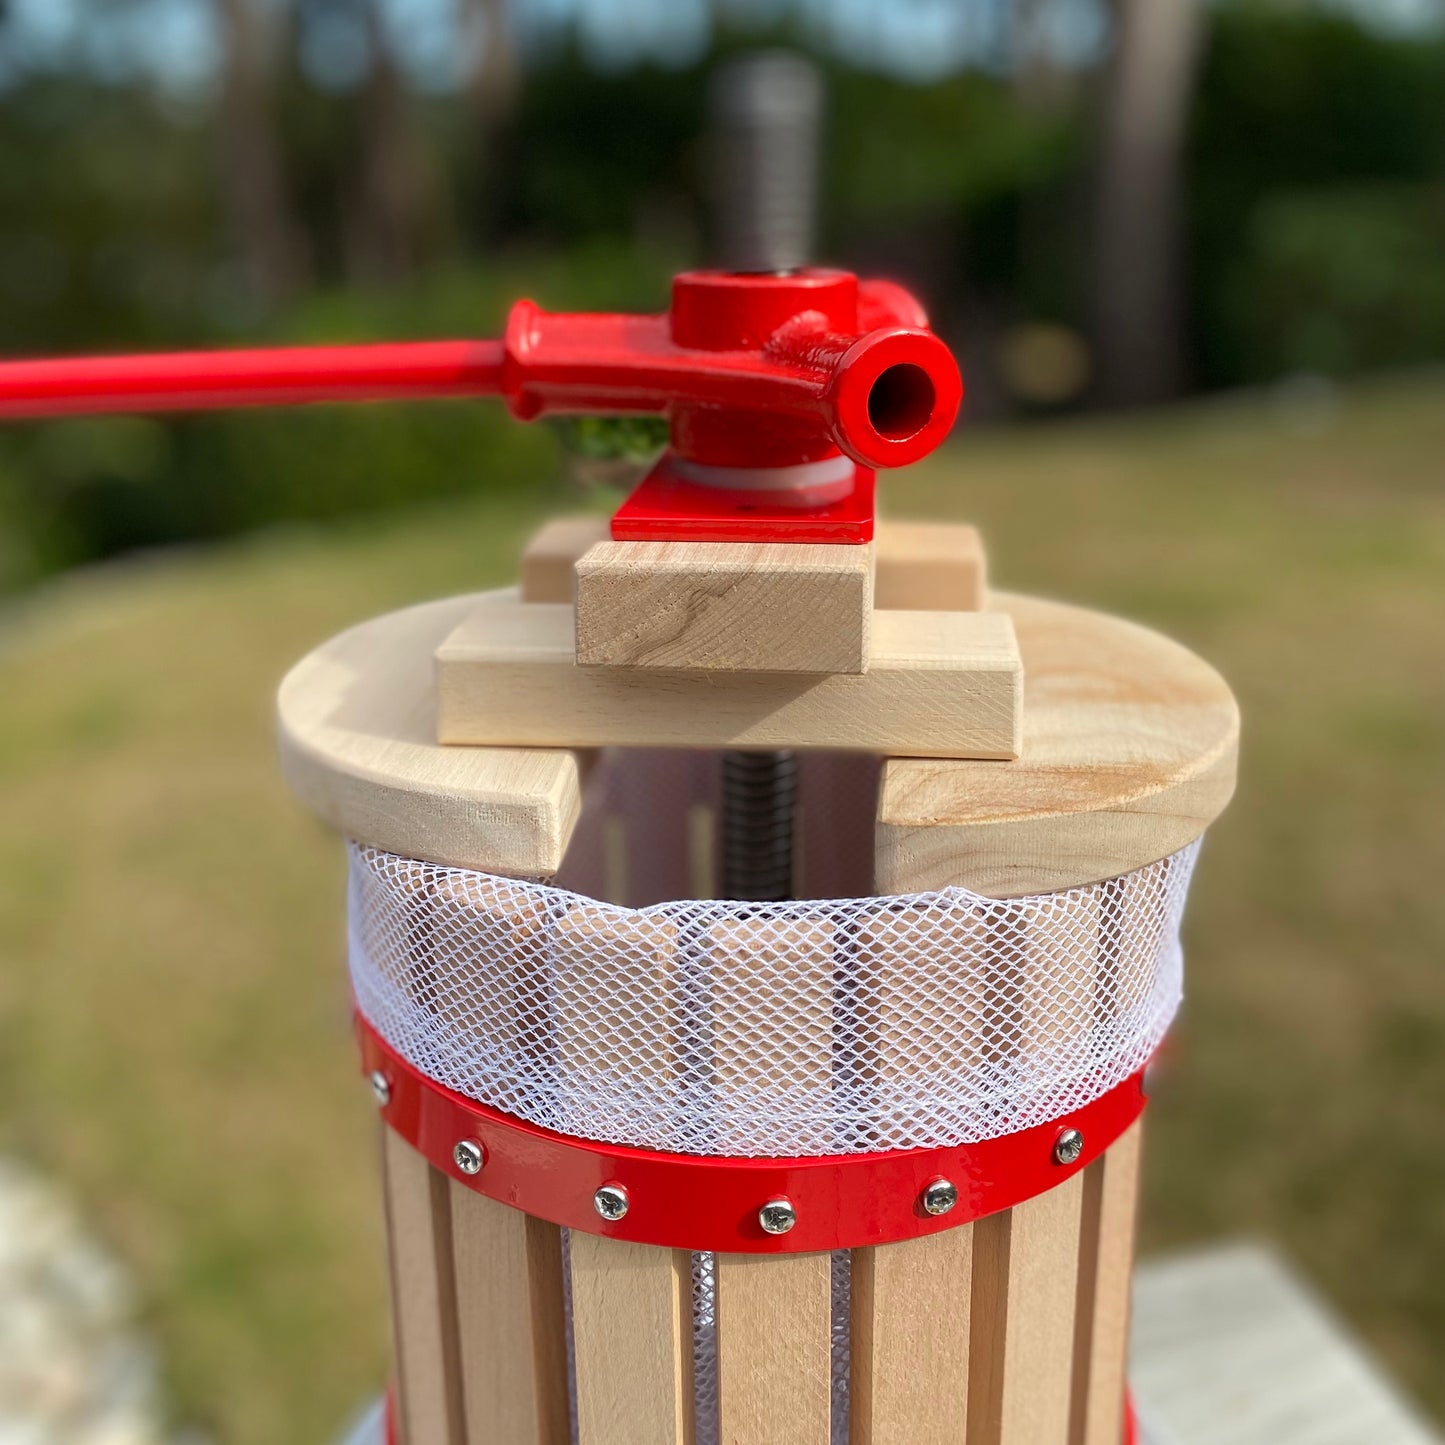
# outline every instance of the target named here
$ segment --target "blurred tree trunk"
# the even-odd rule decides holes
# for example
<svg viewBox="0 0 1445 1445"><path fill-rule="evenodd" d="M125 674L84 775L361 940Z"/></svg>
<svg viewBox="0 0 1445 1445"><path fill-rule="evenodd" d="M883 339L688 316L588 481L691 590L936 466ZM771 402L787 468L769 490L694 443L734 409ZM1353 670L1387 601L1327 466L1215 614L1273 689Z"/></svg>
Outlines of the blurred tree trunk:
<svg viewBox="0 0 1445 1445"><path fill-rule="evenodd" d="M467 199L466 208L475 239L486 240L500 228L510 126L516 114L523 88L523 70L510 17L508 0L468 0L467 21L480 32L481 55L468 89L470 120L461 150L462 163L466 171L462 188Z"/></svg>
<svg viewBox="0 0 1445 1445"><path fill-rule="evenodd" d="M252 291L264 304L274 305L294 295L306 281L307 264L303 233L290 208L285 181L284 157L275 113L273 79L261 21L251 0L216 0L224 43L221 103L221 183L233 233Z"/></svg>
<svg viewBox="0 0 1445 1445"><path fill-rule="evenodd" d="M385 284L403 281L414 275L425 258L434 210L435 189L429 159L417 130L406 85L387 36L380 0L363 0L371 63L360 98L360 160L348 246L353 271L363 280Z"/></svg>
<svg viewBox="0 0 1445 1445"><path fill-rule="evenodd" d="M1098 399L1108 404L1144 403L1178 394L1186 380L1182 248L1183 160L1187 128L1204 31L1204 0L1113 0L1115 47L1106 80L1091 252L1091 291Z"/></svg>
<svg viewBox="0 0 1445 1445"><path fill-rule="evenodd" d="M482 53L471 86L471 92L477 116L485 132L493 132L509 120L514 112L521 90L522 72L509 13L508 0L471 0L473 12L482 29Z"/></svg>

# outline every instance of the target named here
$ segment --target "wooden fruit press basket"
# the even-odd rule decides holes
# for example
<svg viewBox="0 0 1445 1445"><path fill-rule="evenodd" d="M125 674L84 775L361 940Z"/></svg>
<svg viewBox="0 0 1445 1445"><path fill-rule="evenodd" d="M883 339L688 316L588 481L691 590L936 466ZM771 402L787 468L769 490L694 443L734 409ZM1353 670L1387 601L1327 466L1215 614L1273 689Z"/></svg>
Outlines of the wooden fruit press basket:
<svg viewBox="0 0 1445 1445"><path fill-rule="evenodd" d="M1180 1000L1179 922L1197 842L1234 787L1237 709L1220 676L1181 646L1125 621L1052 601L989 591L979 536L964 525L874 521L875 469L917 461L948 434L962 395L956 364L907 293L841 271L680 275L665 316L553 316L520 302L501 341L13 365L0 369L0 411L12 415L493 392L524 420L552 410L665 412L673 444L615 516L554 521L526 549L518 587L424 604L358 625L300 661L279 692L282 764L298 796L350 841L350 962L363 1064L380 1112L395 1335L390 1432L398 1445L1111 1445L1131 1436L1125 1365L1144 1076Z"/></svg>

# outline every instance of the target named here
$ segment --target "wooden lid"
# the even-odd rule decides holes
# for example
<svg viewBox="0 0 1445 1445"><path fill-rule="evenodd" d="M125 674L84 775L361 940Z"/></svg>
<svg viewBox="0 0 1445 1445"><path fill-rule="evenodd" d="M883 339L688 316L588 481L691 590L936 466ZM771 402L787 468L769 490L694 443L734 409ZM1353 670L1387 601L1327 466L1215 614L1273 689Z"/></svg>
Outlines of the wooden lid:
<svg viewBox="0 0 1445 1445"><path fill-rule="evenodd" d="M581 775L578 753L557 749L443 747L436 742L435 648L476 604L475 595L428 603L369 620L327 641L297 664L283 681L277 698L281 759L286 780L304 803L347 837L409 857L518 877L549 877L557 871L581 808Z"/></svg>
<svg viewBox="0 0 1445 1445"><path fill-rule="evenodd" d="M1235 786L1239 724L1237 704L1222 677L1194 653L1159 633L1110 615L1039 599L995 592L991 605L1012 614L1025 666L1022 753L1016 762L982 762L894 759L885 766L879 806L877 877L879 892L909 892L959 885L993 898L1060 890L1122 875L1194 842L1227 805Z"/></svg>
<svg viewBox="0 0 1445 1445"><path fill-rule="evenodd" d="M1239 716L1229 688L1212 668L1179 644L1127 621L1063 604L998 593L992 605L1013 615L1025 664L1024 749L1014 763L892 759L884 770L878 817L878 891L912 892L953 885L1000 897L1067 888L1128 872L1186 846L1223 810L1234 788ZM557 872L581 808L581 754L568 750L441 746L435 742L434 650L478 600L466 596L422 605L365 622L322 645L299 663L282 683L278 702L283 770L300 799L347 837L407 856L514 876L547 877Z"/></svg>

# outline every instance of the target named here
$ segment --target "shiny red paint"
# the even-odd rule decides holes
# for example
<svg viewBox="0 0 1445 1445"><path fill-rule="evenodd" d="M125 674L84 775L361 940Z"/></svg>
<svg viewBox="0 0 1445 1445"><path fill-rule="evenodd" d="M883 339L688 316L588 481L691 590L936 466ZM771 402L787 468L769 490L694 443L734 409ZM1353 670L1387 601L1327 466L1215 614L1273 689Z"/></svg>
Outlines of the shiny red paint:
<svg viewBox="0 0 1445 1445"><path fill-rule="evenodd" d="M798 542L803 543L860 544L873 540L876 475L871 469L857 467L852 493L841 500L820 506L804 508L779 505L776 493L744 491L687 483L670 474L665 457L612 516L611 536L618 541Z"/></svg>
<svg viewBox="0 0 1445 1445"><path fill-rule="evenodd" d="M1061 1183L1100 1156L1138 1118L1144 1103L1142 1072L1081 1109L1050 1123L976 1144L949 1148L801 1158L720 1158L651 1152L561 1135L479 1105L423 1076L394 1052L359 1013L357 1024L365 1073L380 1072L389 1083L389 1102L381 1110L386 1123L446 1175L480 1193L555 1224L605 1237L688 1250L774 1254L865 1247L933 1234L1021 1203ZM785 1236L769 1236L757 1222L760 1205L783 1196L797 1210L797 1225ZM925 1187L942 1176L957 1185L960 1202L944 1217L928 1216L919 1203ZM606 1222L594 1211L593 1195L605 1183L625 1187L631 1206L621 1221ZM453 1149L463 1139L483 1145L488 1160L478 1175L465 1175L454 1165ZM1053 1160L1054 1142L1065 1127L1081 1131L1085 1149L1074 1165L1058 1165Z"/></svg>
<svg viewBox="0 0 1445 1445"><path fill-rule="evenodd" d="M918 303L894 285L858 282L850 273L812 270L781 277L694 271L675 278L673 310L664 315L548 314L526 299L513 306L502 341L456 341L11 362L0 365L0 417L38 417L100 412L179 411L353 400L499 395L520 420L557 412L661 412L671 417L677 454L704 465L790 466L844 453L865 467L900 466L925 456L948 434L961 402L962 384L951 352L926 326Z"/></svg>

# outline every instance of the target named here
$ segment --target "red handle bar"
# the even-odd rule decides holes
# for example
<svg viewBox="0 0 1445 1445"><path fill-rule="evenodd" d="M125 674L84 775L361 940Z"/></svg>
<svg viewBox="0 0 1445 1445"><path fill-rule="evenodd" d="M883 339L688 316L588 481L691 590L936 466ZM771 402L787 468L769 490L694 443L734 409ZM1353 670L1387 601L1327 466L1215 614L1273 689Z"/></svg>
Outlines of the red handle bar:
<svg viewBox="0 0 1445 1445"><path fill-rule="evenodd" d="M526 300L513 307L503 341L453 341L10 362L0 365L0 419L94 413L187 411L325 402L500 395L521 420L552 412L664 412L671 418L675 451L700 463L752 466L791 465L842 452L866 466L900 466L931 453L953 424L963 392L956 364L908 294L886 283L859 284L848 272L808 271L780 277L691 272L675 279L672 312L661 316L547 314Z"/></svg>

